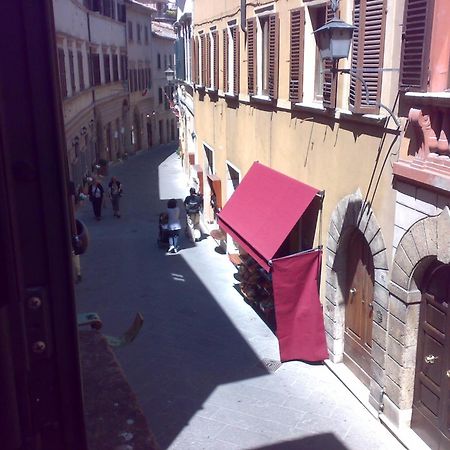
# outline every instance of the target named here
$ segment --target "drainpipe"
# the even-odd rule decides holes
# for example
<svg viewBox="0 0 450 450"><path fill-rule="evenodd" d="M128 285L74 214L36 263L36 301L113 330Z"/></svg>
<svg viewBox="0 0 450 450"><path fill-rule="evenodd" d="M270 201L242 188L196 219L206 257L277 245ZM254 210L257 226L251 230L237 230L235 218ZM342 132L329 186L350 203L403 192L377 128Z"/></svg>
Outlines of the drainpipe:
<svg viewBox="0 0 450 450"><path fill-rule="evenodd" d="M246 0L241 0L240 13L241 11L241 28L243 32L246 32Z"/></svg>

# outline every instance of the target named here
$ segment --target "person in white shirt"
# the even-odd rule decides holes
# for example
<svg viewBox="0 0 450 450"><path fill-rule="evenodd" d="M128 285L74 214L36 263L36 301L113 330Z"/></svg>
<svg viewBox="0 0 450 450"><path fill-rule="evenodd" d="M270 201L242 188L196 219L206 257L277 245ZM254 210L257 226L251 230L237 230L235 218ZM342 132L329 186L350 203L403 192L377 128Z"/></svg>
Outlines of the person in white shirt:
<svg viewBox="0 0 450 450"><path fill-rule="evenodd" d="M168 253L178 253L178 245L179 233L181 228L180 219L180 210L177 204L176 199L170 199L167 204L168 224L169 242L169 246Z"/></svg>

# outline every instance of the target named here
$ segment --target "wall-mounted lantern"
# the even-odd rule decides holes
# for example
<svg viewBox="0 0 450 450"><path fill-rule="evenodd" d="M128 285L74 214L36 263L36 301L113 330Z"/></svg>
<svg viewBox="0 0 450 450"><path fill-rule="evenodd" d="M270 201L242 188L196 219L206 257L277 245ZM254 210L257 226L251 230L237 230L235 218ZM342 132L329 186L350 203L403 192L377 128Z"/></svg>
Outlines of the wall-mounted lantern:
<svg viewBox="0 0 450 450"><path fill-rule="evenodd" d="M164 74L165 73L166 78L169 83L170 84L174 79L175 72L174 71L171 67L169 67L165 70Z"/></svg>

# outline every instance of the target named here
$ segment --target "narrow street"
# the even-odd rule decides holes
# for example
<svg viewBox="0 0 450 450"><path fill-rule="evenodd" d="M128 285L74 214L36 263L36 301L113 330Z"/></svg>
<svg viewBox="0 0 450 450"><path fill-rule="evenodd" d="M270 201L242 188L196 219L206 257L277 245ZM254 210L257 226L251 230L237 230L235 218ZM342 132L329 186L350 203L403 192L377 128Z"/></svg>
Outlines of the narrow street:
<svg viewBox="0 0 450 450"><path fill-rule="evenodd" d="M355 398L326 366L291 362L279 366L269 362L279 360L277 339L234 288L233 267L226 256L215 251L216 243L210 236L194 245L181 236L181 252L169 256L157 245L158 216L170 198L184 199L188 190L174 146L162 146L141 153L111 167L109 176L116 175L123 184L122 218L114 218L109 201L100 222L95 221L88 200L77 213L90 229L90 247L81 259L82 280L76 287L78 311L96 311L103 320L103 332L108 335L120 335L128 328L137 311L144 316L143 328L134 343L116 350L117 356L162 449L227 449L266 449L351 450L400 449L404 448ZM102 183L107 188L108 176Z"/></svg>

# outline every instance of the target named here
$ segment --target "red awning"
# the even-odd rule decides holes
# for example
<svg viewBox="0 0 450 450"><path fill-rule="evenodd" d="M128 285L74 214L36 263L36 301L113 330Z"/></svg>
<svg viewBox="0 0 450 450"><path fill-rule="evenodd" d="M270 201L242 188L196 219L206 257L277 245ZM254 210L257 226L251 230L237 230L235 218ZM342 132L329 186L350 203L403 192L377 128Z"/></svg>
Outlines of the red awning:
<svg viewBox="0 0 450 450"><path fill-rule="evenodd" d="M270 270L268 261L272 259L286 238L312 201L319 190L269 168L255 161L252 166L222 210L218 215L220 227L234 238L266 271Z"/></svg>

